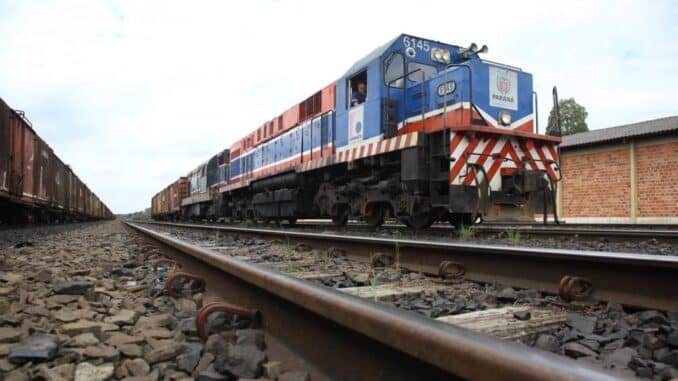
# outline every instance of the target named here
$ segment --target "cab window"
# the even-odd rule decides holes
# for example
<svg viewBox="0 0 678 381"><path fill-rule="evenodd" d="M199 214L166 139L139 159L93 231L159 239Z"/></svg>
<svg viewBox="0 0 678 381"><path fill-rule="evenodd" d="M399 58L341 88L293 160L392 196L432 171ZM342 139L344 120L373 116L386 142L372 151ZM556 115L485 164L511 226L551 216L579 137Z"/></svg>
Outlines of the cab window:
<svg viewBox="0 0 678 381"><path fill-rule="evenodd" d="M388 57L384 60L384 84L391 87L398 88L402 88L404 83L404 78L400 78L404 76L404 59L402 54L394 52Z"/></svg>
<svg viewBox="0 0 678 381"><path fill-rule="evenodd" d="M347 108L355 107L365 102L367 98L367 72L366 70L357 74L349 79L347 83Z"/></svg>

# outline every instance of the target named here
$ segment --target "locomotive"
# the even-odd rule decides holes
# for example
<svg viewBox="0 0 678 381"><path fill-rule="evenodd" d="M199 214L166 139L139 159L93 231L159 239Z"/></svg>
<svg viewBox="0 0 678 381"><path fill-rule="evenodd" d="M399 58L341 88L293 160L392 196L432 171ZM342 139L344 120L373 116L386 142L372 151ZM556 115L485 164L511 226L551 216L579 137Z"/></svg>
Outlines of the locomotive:
<svg viewBox="0 0 678 381"><path fill-rule="evenodd" d="M395 218L411 228L424 228L438 221L448 221L457 227L481 220L514 220L534 221L536 215L546 215L554 211L556 183L560 178L558 149L561 137L536 133L536 94L533 90L532 75L516 67L481 59L480 54L487 52L487 47L462 47L402 34L360 59L340 78L257 128L190 174L153 197L153 218L236 219L295 222L299 218L330 218L335 225L345 225L349 219L361 219L371 226L379 226L388 218ZM172 197L180 199L179 203L162 201ZM189 186L180 187L182 181Z"/></svg>

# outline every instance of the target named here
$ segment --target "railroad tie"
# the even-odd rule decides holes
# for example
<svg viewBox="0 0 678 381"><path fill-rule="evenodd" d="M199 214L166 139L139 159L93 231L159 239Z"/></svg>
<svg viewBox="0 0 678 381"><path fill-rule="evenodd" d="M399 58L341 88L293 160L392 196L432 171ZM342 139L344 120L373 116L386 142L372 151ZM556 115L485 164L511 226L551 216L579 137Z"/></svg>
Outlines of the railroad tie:
<svg viewBox="0 0 678 381"><path fill-rule="evenodd" d="M439 317L436 320L468 329L474 331L483 333L507 340L520 340L536 334L547 332L556 326L563 324L567 319L567 311L558 311L546 308L530 306L506 306L508 307L497 308L455 315L451 315ZM513 315L523 312L529 312L531 316L529 320L519 320Z"/></svg>
<svg viewBox="0 0 678 381"><path fill-rule="evenodd" d="M408 286L404 287L396 284L381 284L383 285L357 287L343 288L337 290L362 298L372 298L377 300L381 300L398 296L419 294L428 291L434 291L445 289L445 287L417 286Z"/></svg>
<svg viewBox="0 0 678 381"><path fill-rule="evenodd" d="M293 277L301 279L310 280L314 280L332 277L335 276L339 276L343 274L341 271L330 272L322 271L302 271L298 272L292 272L285 274Z"/></svg>

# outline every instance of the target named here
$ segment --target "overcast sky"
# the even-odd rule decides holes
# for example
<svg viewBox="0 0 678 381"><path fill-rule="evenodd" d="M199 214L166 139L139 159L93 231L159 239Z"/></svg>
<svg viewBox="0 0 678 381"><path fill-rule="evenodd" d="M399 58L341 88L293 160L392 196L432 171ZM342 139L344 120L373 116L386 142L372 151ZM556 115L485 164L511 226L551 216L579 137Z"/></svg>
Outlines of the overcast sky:
<svg viewBox="0 0 678 381"><path fill-rule="evenodd" d="M550 88L557 84L561 98L573 97L588 109L588 126L594 129L678 114L678 7L676 2L582 1L524 3L513 1L428 1L386 2L348 1L335 2L217 1L46 1L0 0L0 95L11 107L25 111L37 131L115 213L127 213L148 207L153 194L251 130L339 77L353 62L402 32L465 47L472 42L489 45L488 59L518 66L534 75L535 88L539 94L542 129L551 104Z"/></svg>

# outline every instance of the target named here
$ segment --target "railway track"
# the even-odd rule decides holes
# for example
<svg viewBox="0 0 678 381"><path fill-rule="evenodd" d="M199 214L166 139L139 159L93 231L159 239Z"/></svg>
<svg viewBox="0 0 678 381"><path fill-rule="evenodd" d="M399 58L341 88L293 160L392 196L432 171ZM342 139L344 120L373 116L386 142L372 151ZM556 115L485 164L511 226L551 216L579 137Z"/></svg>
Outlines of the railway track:
<svg viewBox="0 0 678 381"><path fill-rule="evenodd" d="M660 239L674 242L678 241L678 228L672 225L664 226L659 225L643 227L628 225L613 226L577 224L556 225L526 224L513 225L509 224L482 224L473 226L469 229L475 234L483 235L494 234L510 234L519 233L526 236L536 236L567 237L576 236L592 238L635 239ZM436 224L424 231L436 234L454 234L455 228L446 224ZM297 226L319 227L332 227L331 223L320 221L300 221ZM404 225L392 223L383 225L381 229L395 230L399 229L403 230L407 229ZM349 225L346 229L361 229L367 231L376 229L362 224Z"/></svg>
<svg viewBox="0 0 678 381"><path fill-rule="evenodd" d="M630 225L606 225L572 224L559 225L523 224L516 225L508 224L481 224L472 226L466 233L478 237L496 236L501 237L520 235L524 237L577 238L614 240L618 241L631 240L657 240L669 243L678 243L678 226L672 225L650 225L646 226ZM397 223L387 223L377 228L371 227L363 223L350 223L343 227L336 227L328 221L320 220L300 220L294 226L286 225L280 225L283 227L297 229L326 229L338 232L372 233L377 231L405 233L411 229ZM446 224L437 224L417 232L423 235L441 236L446 237L458 235L454 227ZM194 222L191 224L200 225L223 226L223 224ZM263 228L271 228L275 225L262 225ZM246 227L244 224L234 226Z"/></svg>
<svg viewBox="0 0 678 381"><path fill-rule="evenodd" d="M468 282L496 283L560 294L566 299L583 295L633 306L676 311L675 288L670 282L678 273L678 260L673 258L638 255L556 251L548 252L532 249L490 247L481 245L442 244L438 242L416 242L412 240L393 240L259 229L169 224L173 228L196 229L218 235L214 243L201 243L202 248L135 226L159 240L228 271L237 278L260 270L269 272L244 281L259 280L268 293L279 292L303 310L311 308L315 314L322 314L337 323L333 316L341 316L342 323L352 323L348 330L363 332L387 347L378 349L415 355L417 364L431 364L447 373L470 379L498 379L495 373L499 370L510 379L558 379L561 375L570 379L580 377L579 370L562 369L560 364L540 364L541 371L556 365L544 373L519 375L513 367L515 358L505 363L507 353L491 353L485 350L504 351L507 340L499 346L488 339L473 338L473 345L490 345L482 350L483 356L468 361L480 361L484 358L500 359L484 365L484 371L450 360L472 350L465 341L459 342L461 332L450 331L449 323L503 338L522 341L527 337L564 323L568 310L558 303L544 309L544 303L536 305L508 304L487 310L421 320L398 310L383 311L383 304L368 303L379 310L369 317L351 314L341 308L353 305L341 294L351 294L360 298L384 301L401 308L407 305L407 296L417 293L443 292L443 288L453 287L453 294L468 292ZM375 260L391 263L396 256L399 266L432 275L428 278L342 288L340 294L324 295L333 291L321 286L322 291L303 291L300 283L285 284L290 279L279 276L280 272L318 284L322 278L340 277L347 272L317 271L318 258L300 256L290 259L287 255L262 261L256 251L254 255L244 255L227 246L219 246L218 238L221 233L256 239L266 238L289 248L310 245L315 249L342 252L353 261L363 265L348 265L358 273L369 272ZM368 354L362 354L371 360L367 369L378 364L378 369L398 369L398 364L384 364ZM438 323L445 324L443 331L432 335L439 339L452 340L442 346L439 340L431 344L430 330L442 328ZM524 358L534 355L528 347L510 349ZM530 324L516 323L515 316L528 313ZM353 312L371 311L362 300ZM252 262L258 262L267 268L245 269ZM304 340L294 336L286 339L302 341L295 346L304 348ZM315 358L311 363L320 364L331 360ZM371 373L371 379L383 378L384 374ZM293 331L308 339L306 330ZM295 287L299 294L288 291L285 287ZM307 296L316 293L324 302ZM324 364L321 369L334 369L332 364ZM354 373L348 378L357 379L363 376ZM585 375L586 380L604 375ZM351 354L353 350L347 343L346 351ZM397 332L401 327L407 327L407 332ZM386 328L377 326L387 322L390 326ZM380 313L394 313L390 318ZM379 331L390 339L384 341ZM249 297L239 297L245 303ZM412 333L423 337L411 338ZM328 342L334 343L335 338L328 338ZM427 358L434 352L435 359ZM309 287L311 282L301 282Z"/></svg>
<svg viewBox="0 0 678 381"><path fill-rule="evenodd" d="M208 231L284 240L291 245L308 244L321 250L339 247L351 258L367 261L377 253L393 261L396 256L403 267L428 274L440 275L446 270L441 268L443 262L450 264L468 280L489 283L500 283L518 287L537 289L541 291L558 294L564 279L569 276L591 283L591 297L622 304L667 310L678 310L675 281L678 277L678 258L669 256L558 249L492 245L397 238L388 238L296 231L277 229L153 222L155 225Z"/></svg>

